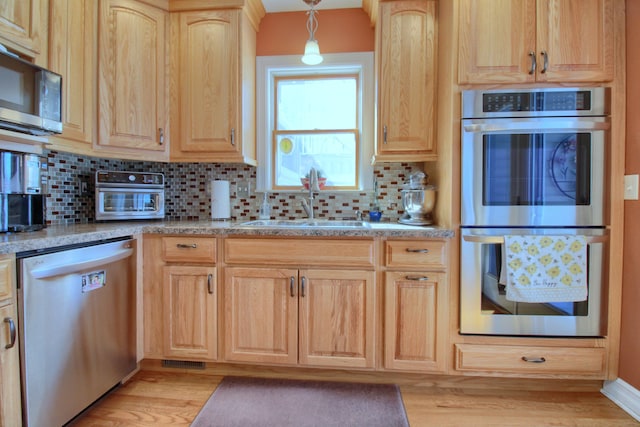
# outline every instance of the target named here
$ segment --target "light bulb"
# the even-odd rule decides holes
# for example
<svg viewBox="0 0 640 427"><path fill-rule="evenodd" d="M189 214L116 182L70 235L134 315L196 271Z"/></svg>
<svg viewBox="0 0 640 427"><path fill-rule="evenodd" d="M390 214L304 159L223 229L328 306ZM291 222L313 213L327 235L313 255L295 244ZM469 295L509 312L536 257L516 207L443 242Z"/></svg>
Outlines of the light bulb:
<svg viewBox="0 0 640 427"><path fill-rule="evenodd" d="M311 39L306 42L304 54L302 58L302 62L308 65L315 65L319 64L324 60L320 54L318 42L315 40Z"/></svg>

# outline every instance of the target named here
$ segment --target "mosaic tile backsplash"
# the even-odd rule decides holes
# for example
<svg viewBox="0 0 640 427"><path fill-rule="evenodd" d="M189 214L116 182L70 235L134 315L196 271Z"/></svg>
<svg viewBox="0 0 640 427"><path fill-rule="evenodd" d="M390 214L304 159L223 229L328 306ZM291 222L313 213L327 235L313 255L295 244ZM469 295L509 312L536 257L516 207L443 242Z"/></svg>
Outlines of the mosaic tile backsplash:
<svg viewBox="0 0 640 427"><path fill-rule="evenodd" d="M254 167L239 164L163 163L103 159L47 150L49 186L47 200L47 223L53 225L93 222L95 218L94 191L95 172L100 169L157 172L165 174L165 220L205 220L211 217L211 199L207 184L214 179L229 181L231 194L231 215L233 220L252 220L258 218L259 207L262 201L262 193L255 193L256 171ZM403 213L400 191L412 171L421 170L424 163L392 163L374 166L374 172L378 185L378 204L383 213L383 220L397 221ZM374 199L373 192L341 192L321 191L314 201L316 217L330 219L354 218L357 211L367 214ZM271 217L275 219L291 219L304 218L305 214L300 202L309 193L301 190L300 192L270 192ZM237 198L236 187L239 182L250 184L250 198ZM81 182L87 182L87 192L81 193Z"/></svg>

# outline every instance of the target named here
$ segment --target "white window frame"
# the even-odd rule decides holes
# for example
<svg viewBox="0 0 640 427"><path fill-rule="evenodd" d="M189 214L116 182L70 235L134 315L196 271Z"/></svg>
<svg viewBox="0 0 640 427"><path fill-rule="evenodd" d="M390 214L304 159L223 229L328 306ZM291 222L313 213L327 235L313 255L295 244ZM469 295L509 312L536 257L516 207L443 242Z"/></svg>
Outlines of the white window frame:
<svg viewBox="0 0 640 427"><path fill-rule="evenodd" d="M303 75L358 73L361 83L358 97L361 113L357 123L361 132L360 136L359 159L360 165L358 181L361 188L354 190L331 190L331 192L357 192L373 190L373 167L371 163L374 150L374 126L375 98L374 75L374 60L373 52L359 52L355 53L323 54L323 63L316 66L310 66L302 64L299 55L273 56L258 56L256 60L256 128L257 157L258 165L256 169L256 192L273 191L272 174L272 150L271 137L273 129L273 113L274 76ZM300 190L278 190L278 192L288 192Z"/></svg>

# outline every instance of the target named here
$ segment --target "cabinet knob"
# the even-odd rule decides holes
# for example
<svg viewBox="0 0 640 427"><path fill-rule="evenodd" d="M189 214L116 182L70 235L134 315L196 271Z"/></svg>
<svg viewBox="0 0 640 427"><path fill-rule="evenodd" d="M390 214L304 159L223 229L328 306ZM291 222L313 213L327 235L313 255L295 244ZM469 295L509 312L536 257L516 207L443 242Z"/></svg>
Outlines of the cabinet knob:
<svg viewBox="0 0 640 427"><path fill-rule="evenodd" d="M531 66L529 70L529 74L532 75L535 73L537 67L536 56L535 52L534 51L530 51L529 54L531 61Z"/></svg>

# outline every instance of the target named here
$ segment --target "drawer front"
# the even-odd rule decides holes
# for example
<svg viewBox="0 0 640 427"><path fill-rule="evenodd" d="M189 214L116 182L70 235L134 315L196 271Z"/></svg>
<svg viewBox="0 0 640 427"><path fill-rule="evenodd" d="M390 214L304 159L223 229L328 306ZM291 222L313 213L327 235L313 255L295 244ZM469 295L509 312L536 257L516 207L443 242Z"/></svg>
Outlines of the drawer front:
<svg viewBox="0 0 640 427"><path fill-rule="evenodd" d="M390 240L385 243L385 266L395 268L419 267L438 268L444 268L446 259L446 242L438 240Z"/></svg>
<svg viewBox="0 0 640 427"><path fill-rule="evenodd" d="M255 239L231 238L225 240L225 262L235 264L252 265L256 264L279 265L291 265L298 266L305 265L314 266L318 265L331 266L354 266L374 269L375 261L373 240L280 239Z"/></svg>
<svg viewBox="0 0 640 427"><path fill-rule="evenodd" d="M194 237L187 236L183 237L162 237L163 253L163 260L167 262L200 263L214 264L216 261L216 239L209 237Z"/></svg>
<svg viewBox="0 0 640 427"><path fill-rule="evenodd" d="M532 374L560 376L565 375L580 375L598 377L603 375L606 365L606 353L604 348L572 348L513 346L462 344L456 344L456 370L464 371L524 374Z"/></svg>

